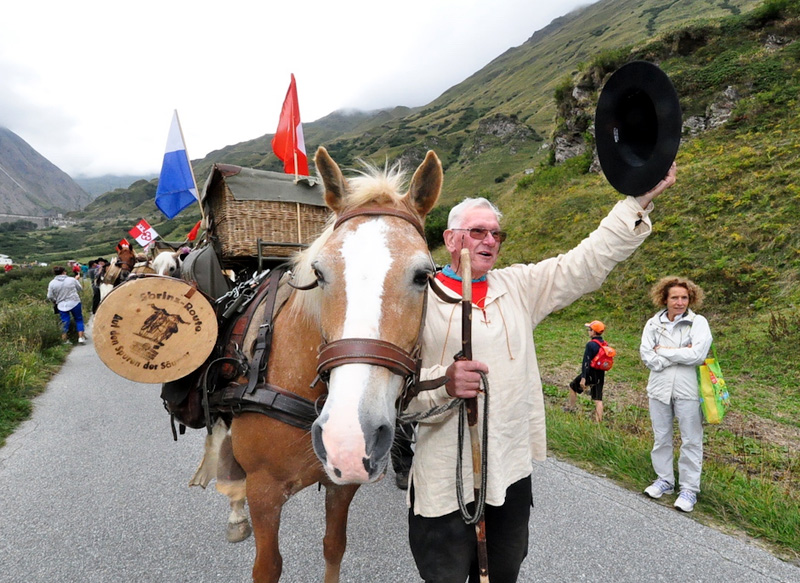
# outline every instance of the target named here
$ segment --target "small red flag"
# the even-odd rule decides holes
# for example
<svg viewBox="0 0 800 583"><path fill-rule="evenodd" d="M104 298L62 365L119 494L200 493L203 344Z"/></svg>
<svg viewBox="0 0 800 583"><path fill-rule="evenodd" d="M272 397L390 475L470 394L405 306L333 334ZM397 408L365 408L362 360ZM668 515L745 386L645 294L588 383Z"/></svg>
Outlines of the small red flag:
<svg viewBox="0 0 800 583"><path fill-rule="evenodd" d="M130 249L130 243L126 240L128 239L122 238L119 242L116 247L117 252L119 252L123 249Z"/></svg>
<svg viewBox="0 0 800 583"><path fill-rule="evenodd" d="M194 241L196 238L198 234L201 225L202 219L197 222L197 223L191 230L187 236L188 241Z"/></svg>
<svg viewBox="0 0 800 583"><path fill-rule="evenodd" d="M272 149L276 156L284 162L284 171L289 174L309 175L309 171L300 116L295 79L292 73L289 88L281 112L278 128L272 141Z"/></svg>

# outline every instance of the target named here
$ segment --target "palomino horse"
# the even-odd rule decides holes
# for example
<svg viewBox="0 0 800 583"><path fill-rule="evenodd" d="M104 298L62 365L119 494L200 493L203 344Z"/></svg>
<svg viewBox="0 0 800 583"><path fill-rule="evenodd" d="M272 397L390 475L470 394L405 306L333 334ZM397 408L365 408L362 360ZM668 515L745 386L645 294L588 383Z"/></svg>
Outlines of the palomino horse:
<svg viewBox="0 0 800 583"><path fill-rule="evenodd" d="M256 554L252 577L257 583L278 582L283 568L278 539L282 506L293 494L317 482L326 487L326 529L323 544L326 583L337 583L346 543L346 525L349 506L360 484L377 481L385 473L393 440L397 402L408 378L413 377L423 316L426 286L435 268L423 235L422 221L438 200L443 178L441 163L431 151L413 175L406 195L399 193L404 175L396 168L380 173L374 170L347 180L323 147L316 152L316 165L324 184L326 204L334 213L331 223L317 241L295 259L293 273L294 283L308 289L295 289L275 320L266 382L313 401L328 393L325 403L310 432L258 413L246 412L234 417L231 428L233 454L247 475L238 485L241 498L245 491L255 537ZM227 482L228 494L233 501L236 484Z"/></svg>

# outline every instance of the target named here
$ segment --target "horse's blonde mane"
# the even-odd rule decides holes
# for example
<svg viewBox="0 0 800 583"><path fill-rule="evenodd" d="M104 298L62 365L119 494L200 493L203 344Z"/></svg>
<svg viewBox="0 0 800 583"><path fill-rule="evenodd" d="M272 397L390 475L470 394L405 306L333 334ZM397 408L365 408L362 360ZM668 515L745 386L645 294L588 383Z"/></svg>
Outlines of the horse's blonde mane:
<svg viewBox="0 0 800 583"><path fill-rule="evenodd" d="M370 204L393 208L404 205L402 200L406 191L406 174L398 163L386 167L382 170L367 162L360 161L365 170L355 170L359 175L347 179L348 190L338 214ZM306 285L316 279L312 266L320 251L326 244L332 234L336 216L332 215L329 219L323 232L308 248L294 256L292 260L293 284L298 285ZM320 315L320 291L316 288L296 294L293 309L307 317L318 323Z"/></svg>
<svg viewBox="0 0 800 583"><path fill-rule="evenodd" d="M364 170L357 170L357 175L348 179L349 189L342 212L372 203L382 206L395 206L399 204L407 189L405 178L406 174L402 169L399 162L390 166L386 165L383 170L365 161L359 161L364 166Z"/></svg>

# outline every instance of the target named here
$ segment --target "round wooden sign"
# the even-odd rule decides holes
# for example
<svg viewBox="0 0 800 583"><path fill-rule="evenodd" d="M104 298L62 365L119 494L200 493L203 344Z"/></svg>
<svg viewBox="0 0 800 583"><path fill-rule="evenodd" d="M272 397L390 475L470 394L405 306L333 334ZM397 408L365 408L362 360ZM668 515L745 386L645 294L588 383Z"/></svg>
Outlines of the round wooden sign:
<svg viewBox="0 0 800 583"><path fill-rule="evenodd" d="M194 287L182 280L165 276L147 276L128 281L118 286L105 297L95 314L92 335L96 351L106 366L119 375L133 381L145 383L163 383L181 378L199 368L211 353L216 342L218 331L215 313L211 303Z"/></svg>

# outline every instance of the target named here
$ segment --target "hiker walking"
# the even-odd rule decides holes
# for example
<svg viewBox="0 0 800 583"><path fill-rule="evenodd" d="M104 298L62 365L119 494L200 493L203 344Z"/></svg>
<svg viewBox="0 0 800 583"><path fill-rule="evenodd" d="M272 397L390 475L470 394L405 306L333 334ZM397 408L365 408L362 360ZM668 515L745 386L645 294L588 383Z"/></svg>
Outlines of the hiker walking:
<svg viewBox="0 0 800 583"><path fill-rule="evenodd" d="M607 343L602 339L605 328L603 321L595 320L584 325L589 334L590 340L586 344L582 361L581 372L569 384L569 396L566 411L576 411L577 394L582 394L588 387L591 398L595 405L594 418L599 424L603 418L603 389L606 370L610 368L609 358L613 360L613 355L607 356L603 362L598 362L609 352Z"/></svg>
<svg viewBox="0 0 800 583"><path fill-rule="evenodd" d="M64 344L71 344L68 337L70 322L74 319L78 335L78 344L85 344L84 327L81 298L82 286L78 280L67 276L65 268L60 265L53 267L54 277L48 285L47 298L55 305L62 323L62 340Z"/></svg>

